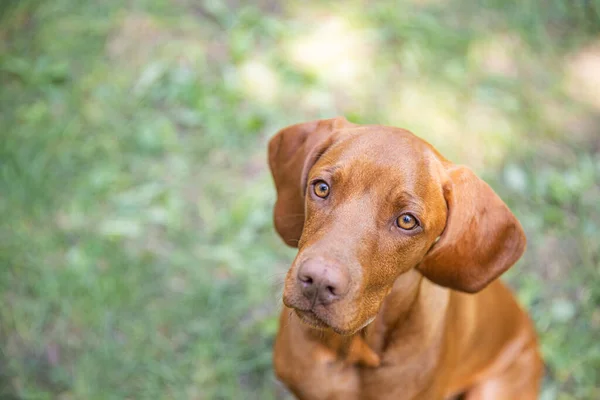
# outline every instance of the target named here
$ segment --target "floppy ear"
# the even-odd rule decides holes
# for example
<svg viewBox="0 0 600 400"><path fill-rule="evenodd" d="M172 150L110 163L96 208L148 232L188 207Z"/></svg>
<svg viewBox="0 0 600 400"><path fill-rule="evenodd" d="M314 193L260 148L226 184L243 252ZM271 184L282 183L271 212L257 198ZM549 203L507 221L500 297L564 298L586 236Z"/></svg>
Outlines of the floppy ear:
<svg viewBox="0 0 600 400"><path fill-rule="evenodd" d="M277 192L277 199L274 210L274 223L276 230L285 243L293 247L297 247L302 231L304 223L304 196L306 175L330 142L333 132L343 127L354 125L342 117L332 119L313 121L290 126L279 131L269 142L268 153L269 165L275 184Z"/></svg>
<svg viewBox="0 0 600 400"><path fill-rule="evenodd" d="M490 187L469 169L463 166L452 165L448 170L449 179L444 187L444 196L447 202L448 212L446 226L439 240L426 255L418 268L426 277L437 284L461 291L473 293L481 290L515 263L522 255L526 246L526 238L520 223L504 203Z"/></svg>

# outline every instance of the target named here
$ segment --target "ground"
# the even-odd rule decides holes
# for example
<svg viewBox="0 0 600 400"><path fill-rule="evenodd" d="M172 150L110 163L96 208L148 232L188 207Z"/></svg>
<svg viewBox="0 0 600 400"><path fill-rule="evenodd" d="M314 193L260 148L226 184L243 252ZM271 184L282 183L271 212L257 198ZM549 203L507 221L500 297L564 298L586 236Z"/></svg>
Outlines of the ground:
<svg viewBox="0 0 600 400"><path fill-rule="evenodd" d="M524 257L505 277L530 312L540 334L547 370L542 399L600 399L600 74L600 3L596 0L560 0L505 2L498 0L431 0L322 2L260 1L250 5L232 0L138 0L101 2L8 0L0 4L0 297L0 397L28 399L265 399L286 397L272 374L271 347L276 329L282 279L293 255L274 233L271 217L275 194L266 164L266 141L282 126L311 119L345 115L353 122L386 124L408 128L431 143L453 161L471 166L496 190L522 222L530 243Z"/></svg>

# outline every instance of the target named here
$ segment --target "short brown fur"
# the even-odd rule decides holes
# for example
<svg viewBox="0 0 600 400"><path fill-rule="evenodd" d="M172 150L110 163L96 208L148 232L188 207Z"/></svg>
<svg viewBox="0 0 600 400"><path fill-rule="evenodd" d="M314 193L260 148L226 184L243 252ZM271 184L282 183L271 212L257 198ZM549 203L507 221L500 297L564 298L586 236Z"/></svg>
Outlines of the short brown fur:
<svg viewBox="0 0 600 400"><path fill-rule="evenodd" d="M513 265L524 252L526 241L521 225L493 190L464 166L458 166L443 158L432 146L405 130L382 126L352 124L341 117L290 126L279 132L269 143L269 162L278 194L274 215L276 230L287 244L300 249L285 279L282 314L273 356L276 374L299 399L449 399L462 394L467 399L537 399L543 367L533 326L508 289L496 278ZM394 223L399 216L408 213L419 221L415 229L403 230ZM314 184L327 183L330 193L324 198L315 195Z"/></svg>

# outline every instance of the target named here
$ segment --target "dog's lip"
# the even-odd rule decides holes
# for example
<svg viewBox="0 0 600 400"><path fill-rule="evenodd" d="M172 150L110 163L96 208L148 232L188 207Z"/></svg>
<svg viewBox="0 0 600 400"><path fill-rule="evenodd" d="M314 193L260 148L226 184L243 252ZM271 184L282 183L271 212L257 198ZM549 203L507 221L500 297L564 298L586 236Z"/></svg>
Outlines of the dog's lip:
<svg viewBox="0 0 600 400"><path fill-rule="evenodd" d="M308 310L294 309L295 313L299 316L302 321L307 324L319 328L328 328L331 326L325 322L312 310Z"/></svg>
<svg viewBox="0 0 600 400"><path fill-rule="evenodd" d="M340 335L345 336L352 335L361 330L365 328L369 325L375 320L375 316L367 319L360 327L352 329L341 329L326 322L320 317L311 309L306 310L298 309L294 308L294 311L303 323L308 325L314 328L328 330L326 329L330 329L334 332Z"/></svg>

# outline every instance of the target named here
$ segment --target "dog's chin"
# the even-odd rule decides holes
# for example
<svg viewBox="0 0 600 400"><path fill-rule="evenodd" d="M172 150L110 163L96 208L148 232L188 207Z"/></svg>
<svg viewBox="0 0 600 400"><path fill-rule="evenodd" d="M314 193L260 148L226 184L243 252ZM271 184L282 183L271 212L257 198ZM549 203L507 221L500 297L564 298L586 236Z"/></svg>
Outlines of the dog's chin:
<svg viewBox="0 0 600 400"><path fill-rule="evenodd" d="M324 331L331 330L336 333L340 335L347 336L352 335L364 328L371 323L374 319L374 317L369 319L364 323L358 327L350 328L345 328L341 327L331 324L317 315L317 314L310 310L302 310L294 309L295 313L303 323L315 329Z"/></svg>
<svg viewBox="0 0 600 400"><path fill-rule="evenodd" d="M321 319L312 311L308 310L304 311L302 310L294 309L296 314L303 323L313 328L321 330L333 329L331 326Z"/></svg>

